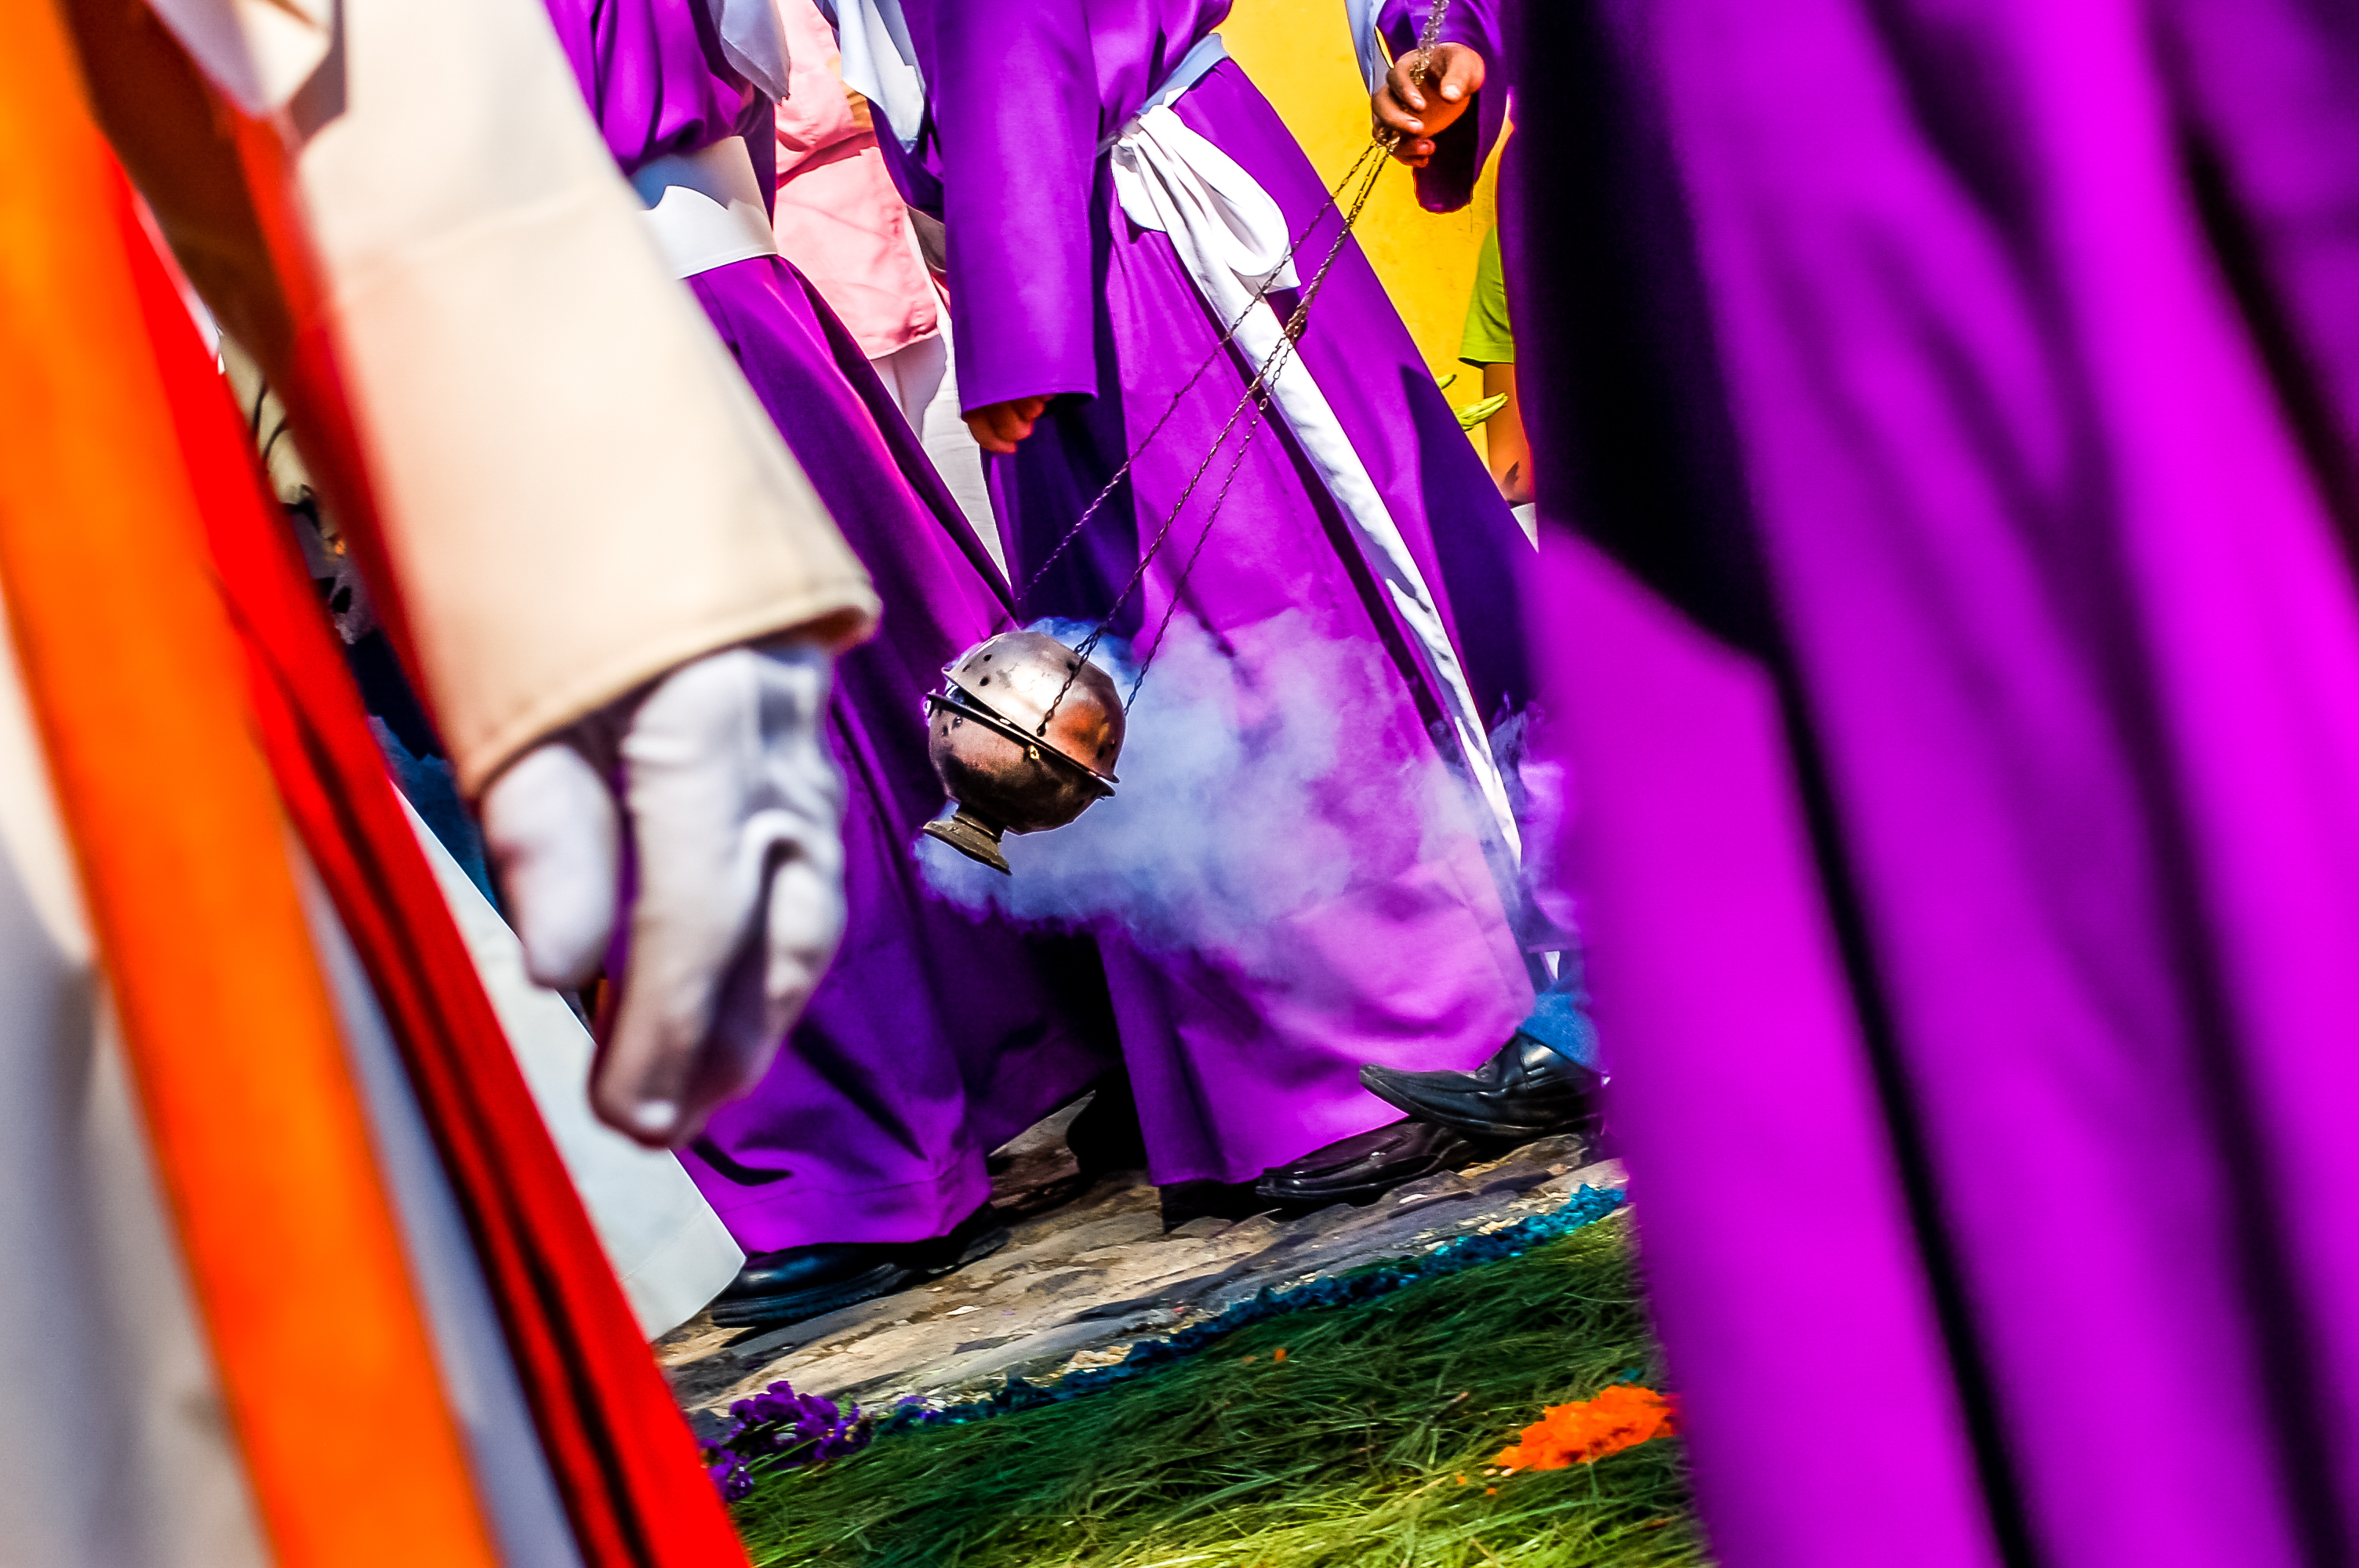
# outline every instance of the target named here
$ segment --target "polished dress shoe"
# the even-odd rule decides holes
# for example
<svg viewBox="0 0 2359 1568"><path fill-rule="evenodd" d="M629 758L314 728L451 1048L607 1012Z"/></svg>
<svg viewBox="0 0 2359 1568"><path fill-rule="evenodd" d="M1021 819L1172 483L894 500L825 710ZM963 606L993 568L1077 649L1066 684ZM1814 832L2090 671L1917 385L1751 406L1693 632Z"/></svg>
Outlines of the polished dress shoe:
<svg viewBox="0 0 2359 1568"><path fill-rule="evenodd" d="M1068 1127L1065 1139L1082 1176L1088 1182L1111 1173L1144 1170L1147 1156L1136 1108L1127 1078L1117 1076L1096 1086L1087 1105Z"/></svg>
<svg viewBox="0 0 2359 1568"><path fill-rule="evenodd" d="M1360 1068L1361 1083L1371 1092L1419 1120L1480 1138L1521 1141L1558 1133L1594 1130L1599 1119L1603 1076L1520 1031L1492 1058L1473 1073L1443 1071L1408 1072L1371 1065Z"/></svg>
<svg viewBox="0 0 2359 1568"><path fill-rule="evenodd" d="M714 1323L728 1327L780 1326L811 1318L940 1276L996 1251L1009 1240L1009 1233L987 1204L945 1236L910 1243L816 1243L753 1255L710 1308Z"/></svg>
<svg viewBox="0 0 2359 1568"><path fill-rule="evenodd" d="M1234 1223L1272 1210L1278 1206L1257 1194L1255 1181L1233 1184L1209 1180L1198 1180L1161 1184L1158 1190L1162 1227L1167 1234L1199 1218L1215 1218Z"/></svg>
<svg viewBox="0 0 2359 1568"><path fill-rule="evenodd" d="M1259 1196L1291 1206L1324 1206L1336 1203L1364 1204L1402 1184L1496 1153L1495 1147L1448 1127L1407 1119L1330 1143L1289 1163L1266 1172L1255 1188Z"/></svg>

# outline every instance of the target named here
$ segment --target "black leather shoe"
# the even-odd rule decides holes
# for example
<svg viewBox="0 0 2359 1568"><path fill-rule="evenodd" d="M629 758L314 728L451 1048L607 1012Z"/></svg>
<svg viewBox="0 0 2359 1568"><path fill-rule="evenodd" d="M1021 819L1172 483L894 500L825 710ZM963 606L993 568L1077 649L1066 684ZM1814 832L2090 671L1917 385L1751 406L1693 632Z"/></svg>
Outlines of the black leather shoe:
<svg viewBox="0 0 2359 1568"><path fill-rule="evenodd" d="M1255 1189L1263 1197L1291 1205L1364 1204L1404 1184L1474 1161L1493 1152L1490 1146L1451 1128L1408 1119L1332 1142L1289 1163L1266 1172Z"/></svg>
<svg viewBox="0 0 2359 1568"><path fill-rule="evenodd" d="M911 1243L817 1243L753 1255L710 1309L715 1324L729 1327L781 1326L893 1292L941 1275L995 1252L1010 1239L1009 1232L986 1204L946 1236Z"/></svg>
<svg viewBox="0 0 2359 1568"><path fill-rule="evenodd" d="M1520 1031L1476 1072L1406 1072L1372 1065L1360 1068L1360 1080L1368 1090L1417 1119L1476 1137L1520 1141L1554 1134L1595 1129L1603 1077Z"/></svg>
<svg viewBox="0 0 2359 1568"><path fill-rule="evenodd" d="M1270 1211L1277 1206L1257 1195L1255 1182L1230 1184L1209 1180L1199 1180L1162 1184L1158 1190L1162 1227L1168 1233L1199 1218L1211 1217L1234 1222Z"/></svg>
<svg viewBox="0 0 2359 1568"><path fill-rule="evenodd" d="M1088 1103L1066 1130L1066 1141L1082 1176L1089 1182L1110 1173L1143 1170L1147 1163L1147 1152L1133 1094L1126 1076L1115 1076L1099 1083Z"/></svg>

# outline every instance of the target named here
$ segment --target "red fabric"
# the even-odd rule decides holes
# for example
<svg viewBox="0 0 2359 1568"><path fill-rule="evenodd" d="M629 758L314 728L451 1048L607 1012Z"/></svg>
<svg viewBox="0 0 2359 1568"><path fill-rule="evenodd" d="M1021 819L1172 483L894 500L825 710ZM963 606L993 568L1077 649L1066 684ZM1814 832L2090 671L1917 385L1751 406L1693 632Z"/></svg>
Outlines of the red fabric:
<svg viewBox="0 0 2359 1568"><path fill-rule="evenodd" d="M226 600L246 647L262 743L290 815L368 971L470 1228L553 1474L589 1568L714 1568L747 1561L554 1149L389 779L342 660L224 387L201 349L169 276L138 225L125 182L113 192L137 269L141 297ZM364 476L345 471L340 490L365 488Z"/></svg>

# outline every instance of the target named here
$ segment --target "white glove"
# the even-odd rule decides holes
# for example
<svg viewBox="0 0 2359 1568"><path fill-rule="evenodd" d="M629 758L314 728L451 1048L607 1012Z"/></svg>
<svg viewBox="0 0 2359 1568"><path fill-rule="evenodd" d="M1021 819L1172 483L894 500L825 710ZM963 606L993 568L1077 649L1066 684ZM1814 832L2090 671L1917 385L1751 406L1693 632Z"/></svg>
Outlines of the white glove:
<svg viewBox="0 0 2359 1568"><path fill-rule="evenodd" d="M550 988L578 987L596 973L613 947L623 886L622 815L628 814L635 887L625 955L590 1089L599 1118L647 1145L678 1147L695 1136L712 1109L753 1087L809 1000L834 952L844 925L840 827L844 788L820 734L832 678L828 654L804 643L735 648L695 660L522 756L493 783L481 802L485 842L533 979Z"/></svg>

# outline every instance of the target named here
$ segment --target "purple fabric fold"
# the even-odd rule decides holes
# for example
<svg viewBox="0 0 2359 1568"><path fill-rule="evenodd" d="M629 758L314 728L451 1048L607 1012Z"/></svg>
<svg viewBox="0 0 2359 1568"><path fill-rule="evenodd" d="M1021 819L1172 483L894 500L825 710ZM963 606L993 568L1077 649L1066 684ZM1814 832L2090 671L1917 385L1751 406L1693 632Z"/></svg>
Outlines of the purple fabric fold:
<svg viewBox="0 0 2359 1568"><path fill-rule="evenodd" d="M1114 1064L1103 973L1086 937L1032 933L955 909L927 891L910 846L943 802L926 754L922 698L959 652L1008 624L1006 586L857 345L792 265L774 255L728 263L687 282L875 584L884 609L878 635L839 658L828 726L849 786L844 832L848 927L838 957L771 1070L749 1097L722 1110L681 1161L748 1253L818 1242L918 1240L945 1233L988 1197L987 1152L1082 1090ZM550 12L617 163L628 172L657 156L709 146L767 104L729 73L699 0L630 0L597 6L551 0Z"/></svg>
<svg viewBox="0 0 2359 1568"><path fill-rule="evenodd" d="M698 0L545 0L545 5L586 103L614 156L626 175L658 157L693 153L737 132L741 113L758 94L726 65L710 13Z"/></svg>
<svg viewBox="0 0 2359 1568"><path fill-rule="evenodd" d="M1735 1565L1911 1563L2325 1563L2359 1554L2359 601L2331 505L2350 452L2349 216L2359 165L2342 37L2310 7L2093 0L2034 8L1805 0L1769 11L1733 0L1514 6L1525 185L1503 221L1549 569L1534 602L1560 641L1549 678L1582 816L1571 837L1651 1267L1715 1555ZM1772 1172L1794 1173L1788 1250L1765 1248L1759 1193ZM1795 1410L1802 1386L1835 1401L1822 1428Z"/></svg>
<svg viewBox="0 0 2359 1568"><path fill-rule="evenodd" d="M1150 638L1172 602L1231 659L1247 706L1279 712L1306 668L1321 672L1316 724L1335 726L1337 757L1304 812L1303 841L1335 844L1327 888L1263 932L1256 955L1099 931L1156 1179L1243 1181L1321 1144L1397 1119L1356 1081L1363 1062L1466 1069L1496 1051L1531 1006L1530 976L1471 818L1426 816L1454 787L1431 729L1440 709L1389 603L1323 486L1281 426L1266 428L1243 453L1221 439L1245 379L1163 233L1136 229L1116 206L1100 149L1227 7L1177 0L989 9L912 0L906 7L939 127L914 161L943 188L962 389L970 406L1014 395L1066 392L1029 439L989 469L1024 615L1102 616L1211 451L1222 450L1213 478L1188 504L1114 630ZM1530 688L1513 573L1530 553L1357 246L1345 244L1299 345L1440 599L1484 704L1521 703ZM1336 225L1323 186L1274 112L1234 61L1222 63L1173 103L1179 117L1245 167L1309 236L1301 254L1324 257ZM1135 448L1128 481L1053 565L1050 553ZM1225 497L1213 535L1201 535L1215 490ZM1209 544L1191 576L1185 569L1201 535Z"/></svg>
<svg viewBox="0 0 2359 1568"><path fill-rule="evenodd" d="M903 7L928 87L933 136L919 144L920 166L942 191L940 216L960 236L950 241L948 290L954 301L989 298L991 308L959 309L958 376L962 404L968 410L1027 396L1111 394L1100 382L1095 336L1099 269L1087 224L1071 220L1088 211L1099 178L1100 150L1201 36L1227 16L1231 0L1138 0L1109 7L1071 0L1037 0L1020 6L912 4ZM1027 224L1009 222L1010 213L1059 214L1058 221Z"/></svg>

